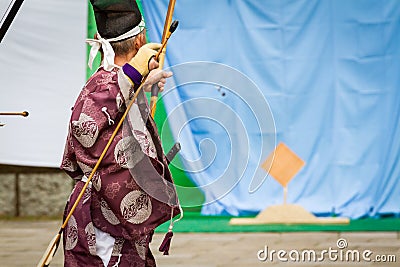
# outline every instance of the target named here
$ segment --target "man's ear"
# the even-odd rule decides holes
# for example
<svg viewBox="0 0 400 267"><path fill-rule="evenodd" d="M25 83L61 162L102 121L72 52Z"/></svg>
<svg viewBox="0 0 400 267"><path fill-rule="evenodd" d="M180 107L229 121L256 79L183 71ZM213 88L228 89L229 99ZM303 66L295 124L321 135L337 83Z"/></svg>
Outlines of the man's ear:
<svg viewBox="0 0 400 267"><path fill-rule="evenodd" d="M140 47L141 47L146 44L146 39L145 34L141 33L135 38L134 44L135 46L135 50L138 51Z"/></svg>

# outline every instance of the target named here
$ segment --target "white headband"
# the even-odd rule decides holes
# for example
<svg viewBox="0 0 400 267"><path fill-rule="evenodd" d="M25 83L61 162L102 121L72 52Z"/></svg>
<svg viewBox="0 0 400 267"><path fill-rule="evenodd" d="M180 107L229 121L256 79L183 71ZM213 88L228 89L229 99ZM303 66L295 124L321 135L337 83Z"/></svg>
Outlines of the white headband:
<svg viewBox="0 0 400 267"><path fill-rule="evenodd" d="M98 32L97 35L98 39L87 39L86 41L91 47L88 63L89 67L92 68L93 61L97 54L101 46L103 51L104 65L104 70L111 71L115 67L114 60L115 54L111 45L110 42L115 42L130 38L137 35L142 32L145 27L145 23L143 17L142 18L141 22L135 27L129 31L119 36L114 38L106 39L102 38Z"/></svg>

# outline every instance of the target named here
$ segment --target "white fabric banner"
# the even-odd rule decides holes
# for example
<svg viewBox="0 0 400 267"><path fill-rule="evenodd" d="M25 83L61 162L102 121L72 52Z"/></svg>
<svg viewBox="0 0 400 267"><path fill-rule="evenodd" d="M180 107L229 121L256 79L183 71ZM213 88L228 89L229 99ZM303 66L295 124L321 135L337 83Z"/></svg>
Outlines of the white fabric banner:
<svg viewBox="0 0 400 267"><path fill-rule="evenodd" d="M0 128L0 164L6 164L30 166L58 167L60 164L66 137L71 108L85 81L86 59L86 48L85 41L87 29L87 2L79 0L25 0L11 26L0 45L0 79L1 85L0 112L28 111L30 115L26 118L18 116L0 116L0 123L7 124Z"/></svg>

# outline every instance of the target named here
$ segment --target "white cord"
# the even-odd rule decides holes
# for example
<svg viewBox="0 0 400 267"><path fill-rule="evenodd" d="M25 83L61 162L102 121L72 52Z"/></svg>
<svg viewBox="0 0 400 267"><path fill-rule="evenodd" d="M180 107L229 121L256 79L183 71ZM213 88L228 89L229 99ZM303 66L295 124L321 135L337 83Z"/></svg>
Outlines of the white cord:
<svg viewBox="0 0 400 267"><path fill-rule="evenodd" d="M118 257L118 261L111 267L118 267L118 265L120 262L120 261L122 254L119 254Z"/></svg>
<svg viewBox="0 0 400 267"><path fill-rule="evenodd" d="M114 124L115 123L114 120L112 120L110 115L107 111L107 107L102 107L102 112L106 114L108 121L108 123L110 126Z"/></svg>

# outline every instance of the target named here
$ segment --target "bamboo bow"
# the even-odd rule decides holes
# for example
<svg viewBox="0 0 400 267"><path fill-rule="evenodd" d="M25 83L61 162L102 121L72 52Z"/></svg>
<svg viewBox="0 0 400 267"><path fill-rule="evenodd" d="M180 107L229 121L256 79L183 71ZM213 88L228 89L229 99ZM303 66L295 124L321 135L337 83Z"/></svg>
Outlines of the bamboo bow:
<svg viewBox="0 0 400 267"><path fill-rule="evenodd" d="M169 38L168 34L170 30L170 26L172 21L172 18L174 11L176 0L170 0L169 3L165 21L164 25L163 34L162 38L161 43L165 44L168 38ZM157 86L153 86L151 94L150 105L151 115L154 119L154 117L156 110L156 102L157 104L158 94L159 90ZM166 51L166 45L160 50L159 59L159 69L162 69L164 64Z"/></svg>

